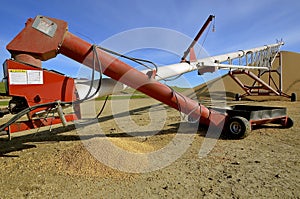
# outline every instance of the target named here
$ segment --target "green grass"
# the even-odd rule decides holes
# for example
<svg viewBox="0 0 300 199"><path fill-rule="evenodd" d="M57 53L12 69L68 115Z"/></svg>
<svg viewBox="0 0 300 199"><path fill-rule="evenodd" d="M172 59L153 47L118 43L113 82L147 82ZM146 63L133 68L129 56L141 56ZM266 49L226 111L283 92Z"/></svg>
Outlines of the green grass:
<svg viewBox="0 0 300 199"><path fill-rule="evenodd" d="M171 86L171 88L175 91L180 93L185 91L191 88L184 88L175 86Z"/></svg>
<svg viewBox="0 0 300 199"><path fill-rule="evenodd" d="M5 101L0 101L0 106L8 106L9 100Z"/></svg>
<svg viewBox="0 0 300 199"><path fill-rule="evenodd" d="M132 93L139 94L143 94L143 93L132 88L129 87L127 88L122 92L125 93ZM190 88L186 88L174 86L170 86L170 88L177 92L182 92Z"/></svg>
<svg viewBox="0 0 300 199"><path fill-rule="evenodd" d="M108 97L109 100L114 99L114 100L125 99L137 99L148 98L150 97L146 95L141 92L136 90L132 88L128 88L121 92L122 93L126 95L113 95ZM189 88L183 88L175 86L171 86L172 89L177 92L182 92ZM2 82L0 82L0 93L4 93L6 92L5 88L5 84ZM0 101L0 106L7 106L9 100L5 101ZM106 96L95 99L97 100L105 100Z"/></svg>
<svg viewBox="0 0 300 199"><path fill-rule="evenodd" d="M113 100L130 99L136 99L149 98L148 96L143 94L138 94L140 95L116 95L110 96L109 95L108 100L114 99ZM105 100L106 98L106 96L102 97L100 97L95 100L97 100L102 101L100 100Z"/></svg>
<svg viewBox="0 0 300 199"><path fill-rule="evenodd" d="M0 106L8 106L8 104L10 99L6 99L6 97L4 97L0 96L1 98L0 99L2 99L2 98L4 99L0 101ZM6 93L5 84L2 82L0 82L0 93Z"/></svg>
<svg viewBox="0 0 300 199"><path fill-rule="evenodd" d="M0 93L6 93L5 84L2 82L0 82Z"/></svg>
<svg viewBox="0 0 300 199"><path fill-rule="evenodd" d="M108 100L114 99L112 100L129 99L137 99L148 98L150 97L145 94L143 94L143 93L132 88L126 88L125 90L121 92L121 95L112 95L108 97ZM183 88L175 86L171 86L171 88L175 91L180 93L190 88ZM101 101L106 99L106 96L102 97L95 99Z"/></svg>

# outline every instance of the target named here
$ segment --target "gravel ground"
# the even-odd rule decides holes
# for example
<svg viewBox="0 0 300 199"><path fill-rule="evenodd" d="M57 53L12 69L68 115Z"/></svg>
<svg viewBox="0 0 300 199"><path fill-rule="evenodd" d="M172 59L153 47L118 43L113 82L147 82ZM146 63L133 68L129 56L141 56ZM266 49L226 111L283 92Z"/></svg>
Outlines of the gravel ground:
<svg viewBox="0 0 300 199"><path fill-rule="evenodd" d="M300 102L282 101L248 102L241 103L258 105L283 106L288 108L288 114L294 121L294 126L289 129L284 129L277 126L266 126L253 130L247 138L239 140L230 140L222 137L218 139L212 138L206 138L205 130L195 130L192 125L181 120L180 114L174 110L161 105L151 107L160 114L152 116L148 112L149 107L158 103L151 99L135 99L130 101L131 116L112 110L110 100L100 119L100 123L86 125L75 125L71 123L67 128L57 126L50 132L48 127L42 128L38 131L29 131L15 134L10 142L5 141L5 137L0 137L0 173L1 177L0 198L300 198L300 165L299 156L300 152L299 141ZM122 155L110 149L111 145L122 150ZM107 155L104 161L99 161L97 154ZM199 156L200 149L207 149L208 154ZM127 102L121 100L115 100L121 107ZM179 151L171 150L175 145L179 146ZM110 145L101 144L103 140L109 141ZM184 146L180 147L181 140L186 140ZM166 119L160 123L162 113ZM129 156L124 156L123 151L128 152ZM154 118L155 124L153 125L150 118ZM101 102L97 102L96 107L100 107ZM172 160L164 159L170 156ZM113 111L115 117L111 116Z"/></svg>

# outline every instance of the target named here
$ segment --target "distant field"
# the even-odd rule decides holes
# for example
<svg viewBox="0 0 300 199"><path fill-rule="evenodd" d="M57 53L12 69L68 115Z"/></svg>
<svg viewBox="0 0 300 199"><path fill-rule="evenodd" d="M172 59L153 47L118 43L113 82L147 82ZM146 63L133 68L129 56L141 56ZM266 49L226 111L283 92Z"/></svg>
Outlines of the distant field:
<svg viewBox="0 0 300 199"><path fill-rule="evenodd" d="M190 88L185 88L174 86L170 86L170 89L171 87L174 91L178 92L182 92ZM122 92L127 93L133 93L133 92L137 94L142 94L142 93L132 88L128 88L126 89Z"/></svg>
<svg viewBox="0 0 300 199"><path fill-rule="evenodd" d="M121 95L112 95L108 97L108 100L115 99L113 100L124 99L135 99L148 98L150 97L145 94L132 88L128 88L126 89L119 94ZM183 88L175 86L170 87L175 91L180 93L184 91L190 88ZM106 96L98 98L95 100L105 100L106 98Z"/></svg>
<svg viewBox="0 0 300 199"><path fill-rule="evenodd" d="M6 91L5 90L5 86L3 82L0 82L0 93L5 93Z"/></svg>
<svg viewBox="0 0 300 199"><path fill-rule="evenodd" d="M8 104L9 99L5 97L1 96L0 97L0 106L7 106ZM0 93L6 93L5 86L6 85L2 82L0 82Z"/></svg>
<svg viewBox="0 0 300 199"><path fill-rule="evenodd" d="M6 101L0 101L0 106L8 106L8 100Z"/></svg>
<svg viewBox="0 0 300 199"><path fill-rule="evenodd" d="M114 99L112 100L125 99L137 99L146 98L150 98L146 95L144 94L140 94L138 95L116 95L110 96L109 95L108 100ZM105 100L106 98L106 96L98 98L95 100Z"/></svg>
<svg viewBox="0 0 300 199"><path fill-rule="evenodd" d="M115 99L113 100L124 99L135 99L148 98L150 97L144 94L143 93L131 88L128 88L126 89L118 95L112 95L108 97L108 100ZM188 89L189 88L183 88L175 86L170 87L175 91L178 92L182 92ZM0 93L4 93L6 92L4 83L2 82L0 82ZM0 101L0 106L8 105L8 103L9 99L8 98L6 102L4 98L3 101ZM95 100L105 100L106 98L106 96L98 98Z"/></svg>

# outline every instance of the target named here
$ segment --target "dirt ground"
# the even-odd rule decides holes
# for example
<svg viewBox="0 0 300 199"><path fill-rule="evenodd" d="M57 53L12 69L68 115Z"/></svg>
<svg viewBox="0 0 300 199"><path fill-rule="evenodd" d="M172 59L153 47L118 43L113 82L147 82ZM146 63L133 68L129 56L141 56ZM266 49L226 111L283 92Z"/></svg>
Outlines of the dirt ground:
<svg viewBox="0 0 300 199"><path fill-rule="evenodd" d="M80 129L89 127L79 127L71 123L67 128L56 126L50 132L48 127L33 131L14 134L12 140L7 143L5 135L0 138L0 198L158 198L300 198L300 163L299 159L300 149L300 123L300 102L276 101L267 101L257 102L243 101L238 103L259 105L288 107L288 115L294 120L294 126L288 129L267 125L252 131L247 138L239 140L226 139L223 135L219 139L209 138L212 142L216 142L211 151L205 156L199 158L199 152L205 141L205 130L189 130L189 124L181 122L181 116L177 111L163 106L167 116L163 128L156 133L155 128L147 132L144 128L133 130L131 135L124 131L122 125L116 123L115 118L111 116L111 105L110 100L100 119L99 125L106 136L99 136L96 131L89 135L80 135ZM176 159L164 167L154 171L130 173L109 167L99 161L87 150L89 141L107 139L114 145L126 151L141 154L153 153L173 142L179 129L183 125L184 133L179 133L180 139L191 139L186 151ZM151 99L135 99L130 102L132 120L138 125L149 125L148 107L158 103ZM128 115L120 113L114 113L118 118L129 119ZM126 163L129 168L136 168L133 160ZM100 150L105 150L105 146L98 146ZM118 104L122 104L123 100L118 100ZM121 158L118 163L123 164ZM104 101L98 102L100 106ZM162 158L160 163L166 160Z"/></svg>

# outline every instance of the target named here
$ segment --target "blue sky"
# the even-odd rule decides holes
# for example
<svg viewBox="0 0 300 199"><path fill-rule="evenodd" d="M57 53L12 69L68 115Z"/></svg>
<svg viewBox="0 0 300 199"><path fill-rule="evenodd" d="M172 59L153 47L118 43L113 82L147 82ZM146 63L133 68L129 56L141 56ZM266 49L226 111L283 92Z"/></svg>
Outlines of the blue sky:
<svg viewBox="0 0 300 199"><path fill-rule="evenodd" d="M18 0L12 1L1 1L0 13L1 17L0 26L0 59L3 61L11 56L4 48L23 27L27 19L38 15L42 15L61 19L67 21L69 26L69 31L89 41L99 44L115 35L135 28L154 27L164 28L174 30L187 36L193 38L199 29L210 14L214 14L216 18L215 22L216 30L214 33L210 32L205 41L204 48L208 55L214 55L275 43L277 39L283 39L285 43L281 50L300 52L300 1L296 0L252 0L247 2L238 0L212 0L208 1L200 0L183 1L175 0L156 0L148 1L128 0L124 1L120 0L95 1L89 0L81 0L64 1L54 0L50 1ZM69 75L74 76L79 72L73 72L77 70L79 65L61 56L58 57L44 64L45 68L54 69ZM151 59L159 64L171 64L179 61L177 57L172 56L162 53L158 57L158 53L140 52L132 54L141 58ZM197 76L195 72L186 76L192 80L192 85L197 84ZM129 41L120 41L119 46L127 46ZM2 77L2 70L0 74Z"/></svg>

